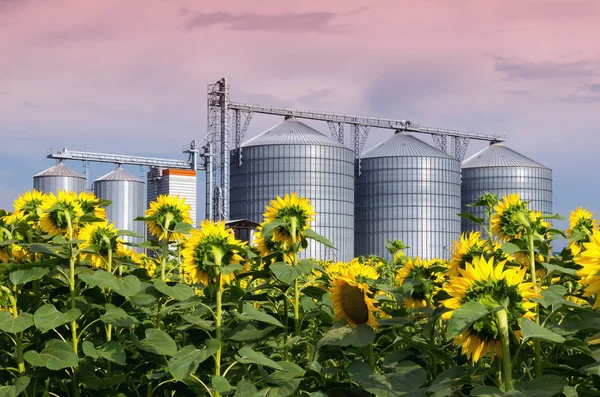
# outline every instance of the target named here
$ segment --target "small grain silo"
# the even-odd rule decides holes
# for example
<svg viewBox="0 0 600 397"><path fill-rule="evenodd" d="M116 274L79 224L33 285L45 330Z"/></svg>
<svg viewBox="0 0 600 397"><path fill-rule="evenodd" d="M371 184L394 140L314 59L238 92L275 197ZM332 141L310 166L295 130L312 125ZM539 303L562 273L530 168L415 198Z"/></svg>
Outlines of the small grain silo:
<svg viewBox="0 0 600 397"><path fill-rule="evenodd" d="M373 254L389 259L390 255L385 247L388 240L400 240L409 247L406 251L407 255L430 259L438 257L445 258L449 256L452 242L460 237L461 220L457 215L460 211L460 161L404 132L397 132L394 136L365 152L361 157L361 174L356 178L355 237L355 254L367 256Z"/></svg>
<svg viewBox="0 0 600 397"><path fill-rule="evenodd" d="M462 211L474 214L479 217L484 217L484 211L482 207L468 207L467 205L476 201L483 193L488 192L495 194L500 198L509 194L518 192L522 200L531 202L529 207L547 214L552 212L552 170L537 162L509 148L502 143L492 143L486 148L463 161L462 166ZM463 218L462 231L481 230L479 226Z"/></svg>
<svg viewBox="0 0 600 397"><path fill-rule="evenodd" d="M78 194L86 190L87 180L85 177L69 168L61 160L57 164L33 176L33 184L34 188L45 193L52 193L57 196L59 190L66 191L73 191Z"/></svg>
<svg viewBox="0 0 600 397"><path fill-rule="evenodd" d="M143 236L145 232L144 222L134 221L135 218L144 216L145 210L144 182L126 171L122 167L118 166L115 170L97 179L94 183L94 192L96 196L102 199L112 201L111 205L106 208L107 218L118 229L133 231ZM140 239L126 236L124 241L140 243Z"/></svg>
<svg viewBox="0 0 600 397"><path fill-rule="evenodd" d="M230 212L231 219L245 219L262 223L265 208L274 197L295 193L309 199L317 212L311 228L329 239L338 250L334 251L312 240L303 256L318 259L331 259L348 261L352 258L354 249L354 154L352 150L294 118L288 118L279 124L242 144L242 162L240 166L236 153L232 152L230 173L231 177Z"/></svg>

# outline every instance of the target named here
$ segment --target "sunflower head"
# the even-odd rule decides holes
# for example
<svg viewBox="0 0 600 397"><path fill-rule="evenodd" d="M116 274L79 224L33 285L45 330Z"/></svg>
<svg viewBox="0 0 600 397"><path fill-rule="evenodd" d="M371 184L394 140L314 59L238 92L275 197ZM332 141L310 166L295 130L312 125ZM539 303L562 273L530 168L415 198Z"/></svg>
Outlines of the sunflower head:
<svg viewBox="0 0 600 397"><path fill-rule="evenodd" d="M494 208L495 212L491 220L491 228L493 233L502 241L508 241L514 238L521 238L528 228L540 234L544 234L549 226L548 222L544 221L541 212L528 210L528 202L521 201L519 193L515 193L504 197Z"/></svg>
<svg viewBox="0 0 600 397"><path fill-rule="evenodd" d="M331 282L329 291L333 306L334 314L334 321L338 321L345 319L349 325L354 326L361 324L366 324L374 328L378 327L374 314L378 310L375 306L376 302L372 297L372 294L367 284L358 282L349 278L339 277L335 277Z"/></svg>
<svg viewBox="0 0 600 397"><path fill-rule="evenodd" d="M10 263L8 262L16 263L20 263L24 262L27 257L27 251L22 247L16 244L5 245L0 247L0 263Z"/></svg>
<svg viewBox="0 0 600 397"><path fill-rule="evenodd" d="M272 241L286 243L291 248L293 244L300 243L303 239L305 230L310 227L310 222L314 220L315 212L308 199L302 197L298 197L296 193L285 194L283 198L279 196L276 199L272 200L265 210L264 216L265 224L276 220L283 221L280 225L274 228L272 234Z"/></svg>
<svg viewBox="0 0 600 397"><path fill-rule="evenodd" d="M21 211L27 216L34 216L36 220L41 216L42 212L41 207L44 201L46 195L43 193L34 189L34 190L25 192L16 199L13 204L15 212Z"/></svg>
<svg viewBox="0 0 600 397"><path fill-rule="evenodd" d="M190 237L186 240L185 247L182 252L183 260L182 268L189 281L194 284L202 283L206 286L209 280L213 280L219 275L221 275L221 282L227 283L234 279L234 273L222 273L221 268L242 263L245 259L241 256L242 250L246 243L235 238L233 230L226 228L224 220L216 223L207 220L202 222L200 230L192 230Z"/></svg>
<svg viewBox="0 0 600 397"><path fill-rule="evenodd" d="M433 305L433 299L442 286L447 266L442 260L422 260L418 257L414 258L408 258L401 269L396 273L395 282L398 287L404 287L409 286L405 290L404 306L408 309L421 308ZM410 279L410 284L404 284Z"/></svg>
<svg viewBox="0 0 600 397"><path fill-rule="evenodd" d="M155 201L150 203L150 207L146 211L146 221L151 234L160 240L168 239L169 240L179 240L185 237L183 233L173 232L178 223L186 223L190 225L193 223L190 214L191 206L185 203L185 198L180 198L179 195L175 196L167 195L159 195Z"/></svg>
<svg viewBox="0 0 600 397"><path fill-rule="evenodd" d="M454 241L451 250L451 254L452 258L449 264L448 273L449 276L453 276L458 274L458 269L464 269L467 262L471 262L474 257L480 256L486 252L488 245L488 240L482 239L481 233L477 231L477 232L462 233L459 241Z"/></svg>
<svg viewBox="0 0 600 397"><path fill-rule="evenodd" d="M583 249L580 254L574 258L575 263L583 267L577 271L577 274L580 278L580 283L585 287L583 295L585 297L590 297L595 296L594 308L600 306L600 230L594 228L590 241L583 244Z"/></svg>
<svg viewBox="0 0 600 397"><path fill-rule="evenodd" d="M82 191L77 197L77 202L79 203L84 214L91 214L98 218L102 219L106 219L106 212L105 208L102 208L101 205L102 200L94 195L94 193Z"/></svg>
<svg viewBox="0 0 600 397"><path fill-rule="evenodd" d="M265 238L262 234L262 229L267 222L262 222L257 228L257 230L254 235L254 247L259 251L261 258L268 258L269 263L273 263L277 261L281 261L289 264L293 264L293 259L290 245L288 242L276 241L271 238ZM300 248L298 252L303 251Z"/></svg>
<svg viewBox="0 0 600 397"><path fill-rule="evenodd" d="M507 309L509 328L518 329L522 317L532 318L536 315L533 311L535 304L531 299L542 297L536 292L534 283L525 282L526 271L525 267L505 269L505 260L496 264L494 258L487 259L482 255L466 265L466 269L459 269L459 275L450 278L443 288L451 297L441 302L450 311L444 313L443 318L448 319L465 303L475 301L481 302L492 310L501 305ZM492 316L488 315L478 320L463 333L454 339L454 345L463 345L463 352L474 361L479 360L488 350L492 354L498 355L495 349L500 338L498 329ZM469 345L464 346L467 341Z"/></svg>
<svg viewBox="0 0 600 397"><path fill-rule="evenodd" d="M570 241L568 247L571 251L572 255L577 255L583 250L583 243L590 241L593 230L599 226L597 220L593 219L593 215L594 214L580 207L570 213L570 223L569 227L566 231L566 235L569 240L573 237L577 240ZM576 234L579 236L573 236Z"/></svg>
<svg viewBox="0 0 600 397"><path fill-rule="evenodd" d="M93 267L107 268L109 252L112 254L114 251L116 258L119 246L122 242L117 235L117 231L114 226L106 221L96 222L85 225L79 232L78 239L84 241L79 245L83 252L83 258L88 260Z"/></svg>
<svg viewBox="0 0 600 397"><path fill-rule="evenodd" d="M42 214L40 220L40 226L44 233L55 235L66 235L69 228L69 223L74 233L77 227L78 219L85 214L77 200L77 194L73 192L68 192L59 190L57 196L51 193L45 196L41 206Z"/></svg>

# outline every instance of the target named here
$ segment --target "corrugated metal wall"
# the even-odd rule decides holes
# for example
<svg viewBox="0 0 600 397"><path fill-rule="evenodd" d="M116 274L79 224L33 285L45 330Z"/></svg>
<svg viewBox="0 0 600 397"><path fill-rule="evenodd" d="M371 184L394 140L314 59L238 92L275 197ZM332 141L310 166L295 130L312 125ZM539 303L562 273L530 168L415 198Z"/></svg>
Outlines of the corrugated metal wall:
<svg viewBox="0 0 600 397"><path fill-rule="evenodd" d="M354 249L354 156L353 151L306 125L292 119L287 120L243 146L243 164L239 166L234 152L231 157L231 219L247 219L257 222L262 222L265 208L273 198L294 192L309 199L317 214L312 227L315 231L327 237L339 249L335 252L316 242L311 242L307 251L302 256L320 259L334 259L348 261L352 258Z"/></svg>
<svg viewBox="0 0 600 397"><path fill-rule="evenodd" d="M445 258L449 256L452 242L460 237L460 219L457 215L460 211L460 164L457 160L409 135L397 133L395 136L364 153L361 163L361 174L356 180L356 191L355 254L367 256L371 254L391 258L385 247L387 240L400 240L410 248L405 251L408 255L426 258Z"/></svg>

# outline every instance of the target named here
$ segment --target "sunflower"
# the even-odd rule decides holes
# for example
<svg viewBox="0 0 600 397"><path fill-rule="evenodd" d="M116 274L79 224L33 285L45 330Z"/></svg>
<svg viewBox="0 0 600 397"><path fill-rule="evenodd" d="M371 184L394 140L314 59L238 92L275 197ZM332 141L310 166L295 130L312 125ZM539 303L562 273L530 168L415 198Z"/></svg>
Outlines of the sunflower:
<svg viewBox="0 0 600 397"><path fill-rule="evenodd" d="M454 241L451 250L451 260L448 267L448 276L454 276L459 274L458 269L464 269L467 262L471 262L473 258L481 255L485 253L488 246L488 240L482 240L481 232L477 232L463 233L461 236L459 241Z"/></svg>
<svg viewBox="0 0 600 397"><path fill-rule="evenodd" d="M443 289L452 297L441 302L443 306L451 310L443 314L442 318L450 319L455 311L467 302L474 301L485 302L494 308L503 303L507 308L509 328L515 329L519 327L519 320L523 317L534 319L536 314L532 309L537 305L529 299L542 297L535 290L535 284L530 282L524 282L527 271L526 267L505 269L506 260L495 264L494 258L487 259L483 256L473 259L472 263L468 263L465 269L459 269L460 275L451 277ZM476 322L468 329L454 339L453 343L457 346L462 345L462 353L475 362L489 352L492 359L496 356L501 357L501 351L498 347L500 342L500 337L497 325L491 316L485 316Z"/></svg>
<svg viewBox="0 0 600 397"><path fill-rule="evenodd" d="M521 201L519 193L515 193L504 197L494 209L496 211L491 220L491 227L492 231L500 240L505 242L515 238L521 238L528 227L541 234L545 233L550 224L543 220L541 212L537 211L530 211L528 208L528 203Z"/></svg>
<svg viewBox="0 0 600 397"><path fill-rule="evenodd" d="M150 208L146 210L145 214L148 219L146 221L151 234L160 240L168 239L179 240L185 236L180 233L176 233L172 232L173 228L179 223L184 223L193 224L190 214L191 206L185 203L185 198L180 198L179 195L175 196L167 195L159 195L155 202L150 202Z"/></svg>
<svg viewBox="0 0 600 397"><path fill-rule="evenodd" d="M117 250L118 245L122 242L117 235L117 231L112 224L108 224L108 221L96 222L85 225L80 231L78 235L78 239L84 241L79 245L82 250L91 249L95 252L82 252L82 258L88 260L92 266L100 268L108 268L108 254Z"/></svg>
<svg viewBox="0 0 600 397"><path fill-rule="evenodd" d="M286 242L275 241L272 239L265 239L262 235L262 229L266 223L265 221L258 226L254 236L254 246L259 252L262 258L273 255L270 260L270 264L278 261L282 261L289 264L293 264L293 255L291 255L289 244ZM300 248L298 252L303 251Z"/></svg>
<svg viewBox="0 0 600 397"><path fill-rule="evenodd" d="M593 215L594 214L580 207L570 213L570 223L569 227L566 231L566 235L569 240L575 232L581 232L583 235L581 239L569 242L568 248L570 249L573 256L578 255L581 251L585 242L589 242L593 229L597 228L598 224L597 220L593 219Z"/></svg>
<svg viewBox="0 0 600 397"><path fill-rule="evenodd" d="M45 197L41 206L42 214L40 220L40 226L45 233L56 235L59 234L66 234L68 231L68 221L66 213L70 215L72 229L74 234L76 229L78 218L84 215L80 205L77 201L77 195L73 192L69 192L58 190L58 197L51 193Z"/></svg>
<svg viewBox="0 0 600 397"><path fill-rule="evenodd" d="M446 266L444 262L439 260L421 260L420 257L412 258L408 257L403 267L399 269L396 275L395 280L397 286L402 287L407 279L412 281L409 291L405 291L406 295L403 302L406 309L415 309L422 308L433 305L433 297L441 288L444 278L444 274Z"/></svg>
<svg viewBox="0 0 600 397"><path fill-rule="evenodd" d="M27 256L27 251L22 247L16 244L11 244L0 247L0 263L7 263L11 262L16 263L21 263Z"/></svg>
<svg viewBox="0 0 600 397"><path fill-rule="evenodd" d="M245 260L240 255L241 249L246 243L236 239L232 230L226 228L224 220L216 223L208 220L202 222L200 230L192 230L191 235L187 240L184 248L182 252L183 260L182 269L187 279L190 283L195 284L201 283L207 286L210 280L214 280L218 274L221 274L221 283L227 284L231 282L235 277L234 273L223 274L213 266L208 266L203 263L207 261L223 267L234 264L239 264Z"/></svg>
<svg viewBox="0 0 600 397"><path fill-rule="evenodd" d="M331 286L329 291L333 305L334 315L334 321L345 319L348 324L354 326L360 324L366 324L374 328L378 326L374 313L378 310L375 306L376 301L371 298L372 294L368 285L360 280L360 275L354 274L351 268L344 272L345 277L339 276L331 280Z"/></svg>
<svg viewBox="0 0 600 397"><path fill-rule="evenodd" d="M594 229L590 242L583 243L583 249L581 253L573 259L575 262L582 267L577 273L580 278L580 283L585 286L583 297L590 297L595 295L595 301L592 308L600 307L600 232L598 229Z"/></svg>
<svg viewBox="0 0 600 397"><path fill-rule="evenodd" d="M90 193L83 191L77 197L77 201L80 205L84 214L92 213L96 218L106 219L106 212L105 208L100 207L101 199L97 197L92 193Z"/></svg>
<svg viewBox="0 0 600 397"><path fill-rule="evenodd" d="M278 219L283 221L282 225L276 227L273 231L273 241L287 243L290 247L294 244L302 241L304 232L310 226L310 222L314 220L315 212L308 199L302 197L298 197L296 193L292 193L291 195L287 194L282 198L279 196L271 202L266 208L266 212L263 214L265 222L268 223Z"/></svg>
<svg viewBox="0 0 600 397"><path fill-rule="evenodd" d="M19 196L14 202L13 205L15 212L20 211L24 212L25 216L33 215L37 217L41 216L42 211L41 207L44 201L46 195L38 190L34 189L33 191L28 191Z"/></svg>

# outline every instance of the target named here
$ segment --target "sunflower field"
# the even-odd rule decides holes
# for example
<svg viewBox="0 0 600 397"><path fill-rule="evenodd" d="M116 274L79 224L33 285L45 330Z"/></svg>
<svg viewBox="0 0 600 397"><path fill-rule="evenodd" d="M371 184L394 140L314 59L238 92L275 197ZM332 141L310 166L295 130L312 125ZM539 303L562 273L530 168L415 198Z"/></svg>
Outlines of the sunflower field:
<svg viewBox="0 0 600 397"><path fill-rule="evenodd" d="M138 221L146 223L150 238L140 244L127 243L138 234L116 228L106 220L105 202L88 193L59 192L57 196L33 190L18 197L11 211L0 210L0 397L75 396L230 396L234 397L337 396L490 396L581 397L600 395L600 230L592 214L580 207L570 215L570 227L565 231L552 228L552 216L534 211L516 193L501 199L487 193L471 205L485 207L484 220L469 214L459 214L480 225L482 232L465 233L452 247L450 259L425 259L408 256L402 241L388 241L389 261L376 256L355 258L350 262L314 261L302 255L308 244L332 244L309 228L316 215L308 200L293 194L275 198L267 208L252 247L240 240L221 222L205 221L193 229L189 206L180 197L160 196ZM553 250L553 245L567 245L560 253Z"/></svg>

